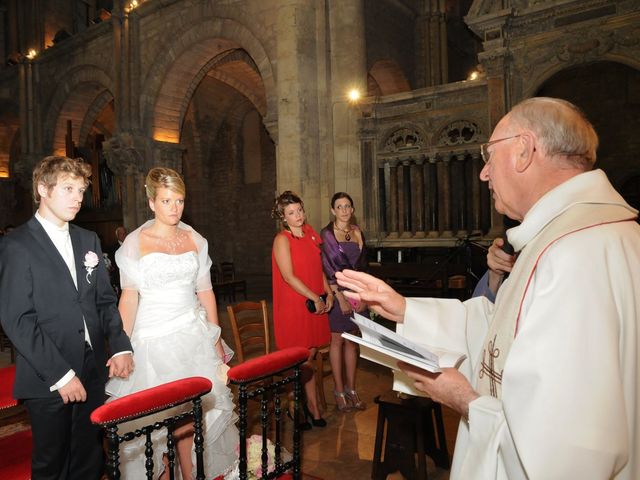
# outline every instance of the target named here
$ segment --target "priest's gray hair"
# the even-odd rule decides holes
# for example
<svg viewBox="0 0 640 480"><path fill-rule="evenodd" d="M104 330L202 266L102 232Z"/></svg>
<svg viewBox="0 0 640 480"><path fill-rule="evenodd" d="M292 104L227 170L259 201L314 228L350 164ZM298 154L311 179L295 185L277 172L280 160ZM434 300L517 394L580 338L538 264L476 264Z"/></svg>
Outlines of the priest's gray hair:
<svg viewBox="0 0 640 480"><path fill-rule="evenodd" d="M547 156L556 158L573 168L579 168L586 171L592 169L596 159L596 152L598 145L598 135L582 110L575 105L565 100L547 97L534 97L518 103L509 113L510 120L522 128L534 132Z"/></svg>

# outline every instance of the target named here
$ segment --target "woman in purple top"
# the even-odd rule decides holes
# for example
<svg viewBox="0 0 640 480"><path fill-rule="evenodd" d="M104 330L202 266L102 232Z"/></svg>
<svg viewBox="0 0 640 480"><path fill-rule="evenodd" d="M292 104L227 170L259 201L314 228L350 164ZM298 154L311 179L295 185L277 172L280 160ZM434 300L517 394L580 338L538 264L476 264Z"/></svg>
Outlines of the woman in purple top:
<svg viewBox="0 0 640 480"><path fill-rule="evenodd" d="M324 271L337 301L329 313L329 319L331 332L330 359L335 387L334 394L338 410L347 411L353 408L360 410L365 408L355 389L355 378L358 354L357 345L343 338L340 333L357 331L357 327L350 319L354 311L367 315L366 305L357 303L353 304L342 294L342 288L336 284L335 273L344 269L364 270L367 264L364 237L357 225L351 224L354 209L351 197L346 192L338 192L333 195L331 202L331 212L336 218L321 231L322 242L322 258Z"/></svg>

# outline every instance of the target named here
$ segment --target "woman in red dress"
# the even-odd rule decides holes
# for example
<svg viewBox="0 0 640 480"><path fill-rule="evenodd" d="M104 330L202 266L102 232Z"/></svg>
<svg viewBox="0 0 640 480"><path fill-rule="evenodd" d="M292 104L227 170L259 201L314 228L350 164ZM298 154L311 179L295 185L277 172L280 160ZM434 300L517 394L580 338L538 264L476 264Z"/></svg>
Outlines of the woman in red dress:
<svg viewBox="0 0 640 480"><path fill-rule="evenodd" d="M274 326L276 346L280 349L295 346L302 346L308 348L310 352L309 360L313 359L319 346L330 343L330 331L327 313L333 306L333 293L323 272L320 247L321 241L320 237L306 221L303 203L299 196L290 191L285 191L276 199L272 215L281 221L282 229L274 239L272 254L272 271ZM314 426L323 427L327 422L322 418L316 394L314 373L305 383L306 404L305 413L311 415L311 422ZM312 362L308 361L309 369L313 372ZM303 425L309 429L311 425Z"/></svg>

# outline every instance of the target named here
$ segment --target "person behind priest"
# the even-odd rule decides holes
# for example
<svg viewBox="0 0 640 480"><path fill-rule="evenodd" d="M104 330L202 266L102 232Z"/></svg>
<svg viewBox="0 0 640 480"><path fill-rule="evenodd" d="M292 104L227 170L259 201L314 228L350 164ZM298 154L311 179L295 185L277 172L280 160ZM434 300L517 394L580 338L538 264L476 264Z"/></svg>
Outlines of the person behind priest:
<svg viewBox="0 0 640 480"><path fill-rule="evenodd" d="M352 408L364 410L365 406L355 389L355 380L357 367L358 351L357 345L341 336L343 332L357 332L359 328L350 320L354 310L368 317L366 304L354 302L354 305L344 296L336 282L335 273L346 268L363 270L367 268L366 250L364 236L358 226L352 223L354 208L350 195L344 192L336 192L331 199L331 211L335 219L321 230L323 269L338 303L329 312L329 323L331 331L330 359L335 388L334 393L337 410L346 412Z"/></svg>
<svg viewBox="0 0 640 480"><path fill-rule="evenodd" d="M281 231L275 236L272 251L272 274L274 331L276 346L280 349L296 346L300 346L310 349L310 361L315 357L318 347L328 343L331 339L327 314L333 304L333 293L323 272L320 251L321 238L306 221L303 200L292 191L285 191L275 199L271 216L281 222ZM313 373L305 381L305 418L310 416L311 423L306 422L301 426L306 429L312 426L325 427L327 422L322 418L315 386L315 380L312 363L308 362L306 371ZM306 305L307 301L311 302L315 312L309 311ZM326 293L326 301L321 297Z"/></svg>
<svg viewBox="0 0 640 480"><path fill-rule="evenodd" d="M640 405L638 376L640 372L640 227L636 222L637 212L617 193L601 170L591 170L596 159L597 134L582 112L571 103L558 99L538 97L518 103L497 125L489 142L481 146L485 165L480 175L492 190L496 210L523 222L506 233L518 256L508 279L502 284L494 306L481 296L462 303L451 299L405 299L380 280L360 272L337 273L338 283L354 292L348 295L367 302L370 308L399 323L398 330L404 336L423 339L425 343L467 353L459 369L445 368L437 375L403 364L399 365L412 381L405 383L462 414L450 479L600 479L633 480L640 478Z"/></svg>
<svg viewBox="0 0 640 480"><path fill-rule="evenodd" d="M494 303L498 291L503 282L508 276L512 269L516 259L516 254L505 252L505 238L497 237L493 241L487 252L487 264L488 268L484 275L480 278L473 291L472 298L480 296L484 296ZM508 229L519 224L505 217L505 228Z"/></svg>
<svg viewBox="0 0 640 480"><path fill-rule="evenodd" d="M33 170L33 196L38 207L35 216L3 238L0 247L0 316L3 329L17 350L14 396L23 400L29 414L33 439L31 479L58 479L96 480L101 478L104 463L100 428L91 424L90 413L105 402L104 387L108 375L126 378L133 368L130 344L117 309L117 299L110 285L97 234L68 223L78 214L91 173L91 166L81 160L58 156L47 156ZM105 339L113 355L109 360L106 354Z"/></svg>
<svg viewBox="0 0 640 480"><path fill-rule="evenodd" d="M204 376L212 381L214 389L202 399L204 432L204 465L207 478L234 478L238 457L236 450L238 439L232 394L226 384L226 363L230 358L230 352L222 340L215 296L212 289L210 270L212 262L208 254L208 243L198 232L180 221L184 210L186 187L180 175L172 169L157 167L149 171L145 184L149 207L155 216L128 235L116 253L116 261L120 270L122 292L119 304L125 330L131 339L137 368L127 380L113 379L107 383L106 392L116 398L165 383L192 376ZM139 438L122 446L120 459L123 478L133 479L145 478L145 438ZM192 422L177 428L174 433L182 478L190 479L194 471L193 426ZM154 439L154 479L162 474L166 434L157 430ZM146 418L128 423L126 429L131 430L153 422ZM157 422L164 418L166 414L157 414Z"/></svg>

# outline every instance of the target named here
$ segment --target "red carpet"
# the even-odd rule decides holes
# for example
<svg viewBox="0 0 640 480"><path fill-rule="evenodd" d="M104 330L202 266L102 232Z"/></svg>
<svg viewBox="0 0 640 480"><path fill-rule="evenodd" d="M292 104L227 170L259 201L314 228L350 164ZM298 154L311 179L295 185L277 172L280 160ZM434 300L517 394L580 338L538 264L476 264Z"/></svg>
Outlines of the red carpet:
<svg viewBox="0 0 640 480"><path fill-rule="evenodd" d="M0 452L4 452L0 457L0 479L7 480L28 480L30 477L30 463L32 443L31 430L28 429L0 438Z"/></svg>

